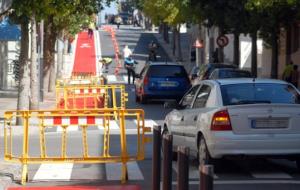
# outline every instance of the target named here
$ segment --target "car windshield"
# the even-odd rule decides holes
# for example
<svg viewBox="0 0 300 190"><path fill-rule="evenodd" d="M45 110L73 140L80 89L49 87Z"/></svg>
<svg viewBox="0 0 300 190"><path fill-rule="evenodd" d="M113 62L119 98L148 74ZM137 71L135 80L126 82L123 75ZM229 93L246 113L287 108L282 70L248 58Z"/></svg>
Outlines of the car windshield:
<svg viewBox="0 0 300 190"><path fill-rule="evenodd" d="M219 76L219 78L244 78L251 77L251 74L250 73L246 71L230 70L222 70L224 71L220 71Z"/></svg>
<svg viewBox="0 0 300 190"><path fill-rule="evenodd" d="M300 97L299 93L295 89L295 88L290 85L286 84L264 83L257 83L249 84L243 83L245 84L240 84L222 85L221 90L223 102L224 105L237 105L244 104L267 103L273 103L294 104L300 104Z"/></svg>
<svg viewBox="0 0 300 190"><path fill-rule="evenodd" d="M187 74L185 70L182 66L170 65L159 65L155 66L151 66L149 69L148 74L149 77L170 77L168 78L182 77L186 78L187 76Z"/></svg>

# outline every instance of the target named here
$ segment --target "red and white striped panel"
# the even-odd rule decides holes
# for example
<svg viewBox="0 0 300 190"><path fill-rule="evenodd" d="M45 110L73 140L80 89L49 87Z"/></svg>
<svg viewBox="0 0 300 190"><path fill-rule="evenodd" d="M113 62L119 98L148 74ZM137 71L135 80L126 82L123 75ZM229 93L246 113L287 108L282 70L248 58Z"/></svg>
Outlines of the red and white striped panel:
<svg viewBox="0 0 300 190"><path fill-rule="evenodd" d="M101 93L101 94L105 93L105 89L75 89L74 93L77 94L97 94Z"/></svg>
<svg viewBox="0 0 300 190"><path fill-rule="evenodd" d="M48 126L63 125L103 125L103 117L97 116L48 116L44 117L44 126Z"/></svg>

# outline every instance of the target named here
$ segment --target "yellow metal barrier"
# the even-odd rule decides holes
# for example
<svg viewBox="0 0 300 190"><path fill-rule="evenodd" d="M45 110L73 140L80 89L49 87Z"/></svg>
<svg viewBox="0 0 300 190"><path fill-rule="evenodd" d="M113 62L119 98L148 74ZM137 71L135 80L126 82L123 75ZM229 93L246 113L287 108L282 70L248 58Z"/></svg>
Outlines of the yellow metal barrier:
<svg viewBox="0 0 300 190"><path fill-rule="evenodd" d="M145 156L145 143L150 142L150 138L145 136L145 133L150 132L151 128L145 127L144 116L144 111L139 109L102 109L98 110L75 110L35 111L7 111L4 115L4 136L5 154L4 156L6 161L17 162L22 164L22 174L21 183L24 184L28 181L28 164L39 163L107 163L122 163L122 169L121 180L123 184L128 179L127 167L127 162L139 160L143 160ZM68 142L68 128L74 125L80 126L82 135L82 151L77 155L67 156L67 148L73 144ZM89 150L88 134L88 129L95 126L101 129L103 133L103 149L101 154L91 156ZM56 155L52 152L48 152L46 144L47 138L46 127L62 127L60 154ZM110 150L110 137L113 130L110 127L111 119L116 111L118 118L119 129L115 129L118 133L120 140L120 152L116 154L116 145L114 142L114 154ZM136 149L134 153L130 153L127 149L127 143L126 134L129 127L135 131L136 137ZM14 130L19 127L23 127L23 140L22 149L18 150L13 150L13 144L22 144L14 138ZM33 128L38 129L39 135L39 139L31 138L30 133ZM39 149L39 155L31 155L34 148ZM20 126L16 125L16 121L21 119L23 124ZM55 151L52 146L50 150ZM61 133L54 133L58 135ZM53 138L53 134L50 136Z"/></svg>
<svg viewBox="0 0 300 190"><path fill-rule="evenodd" d="M69 86L73 86L90 85L104 85L106 83L106 79L103 77L92 76L86 75L88 76L82 75L78 75L80 76L72 76L71 78L67 78L61 79L56 80L56 87L61 88L59 87Z"/></svg>
<svg viewBox="0 0 300 190"><path fill-rule="evenodd" d="M88 109L111 108L126 108L126 101L128 101L128 95L125 90L125 85L81 85L79 86L70 86L56 87L56 105L57 109Z"/></svg>

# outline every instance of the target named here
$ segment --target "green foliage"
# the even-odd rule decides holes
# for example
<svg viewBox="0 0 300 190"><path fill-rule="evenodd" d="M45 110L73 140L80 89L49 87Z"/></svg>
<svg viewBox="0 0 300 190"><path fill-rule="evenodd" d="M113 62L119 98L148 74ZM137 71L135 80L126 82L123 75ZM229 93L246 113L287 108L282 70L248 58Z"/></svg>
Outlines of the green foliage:
<svg viewBox="0 0 300 190"><path fill-rule="evenodd" d="M188 0L143 0L143 10L146 14L146 15L150 17L155 24L159 24L160 22L164 22L169 24L170 25L175 26L182 23L186 22L191 18L190 11L191 7L190 6L190 1Z"/></svg>

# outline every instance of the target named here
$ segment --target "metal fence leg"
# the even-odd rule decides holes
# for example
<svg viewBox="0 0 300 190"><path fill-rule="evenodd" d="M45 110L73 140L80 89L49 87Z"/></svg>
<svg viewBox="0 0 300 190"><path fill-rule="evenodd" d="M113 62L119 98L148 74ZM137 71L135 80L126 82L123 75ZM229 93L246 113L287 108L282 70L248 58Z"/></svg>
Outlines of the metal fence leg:
<svg viewBox="0 0 300 190"><path fill-rule="evenodd" d="M178 147L178 162L177 169L178 167L177 178L177 190L188 190L189 188L189 152L189 148L183 146L179 146L181 147Z"/></svg>
<svg viewBox="0 0 300 190"><path fill-rule="evenodd" d="M213 190L214 171L214 169L213 165L201 165L200 167L199 165L200 177L200 190Z"/></svg>
<svg viewBox="0 0 300 190"><path fill-rule="evenodd" d="M163 190L172 190L172 144L173 138L171 137L173 136L168 134L163 136Z"/></svg>
<svg viewBox="0 0 300 190"><path fill-rule="evenodd" d="M122 170L121 183L123 184L127 182L128 178L128 173L127 166L126 162L124 163L122 163Z"/></svg>
<svg viewBox="0 0 300 190"><path fill-rule="evenodd" d="M27 184L25 183L28 182L28 165L27 164L23 164L22 167L22 173L21 180L21 184L23 185Z"/></svg>
<svg viewBox="0 0 300 190"><path fill-rule="evenodd" d="M152 190L160 190L160 186L161 170L161 126L154 126L153 129L153 152L152 171Z"/></svg>

